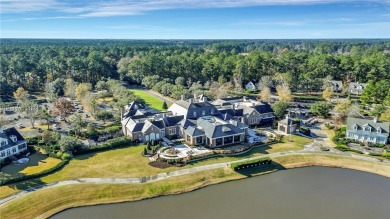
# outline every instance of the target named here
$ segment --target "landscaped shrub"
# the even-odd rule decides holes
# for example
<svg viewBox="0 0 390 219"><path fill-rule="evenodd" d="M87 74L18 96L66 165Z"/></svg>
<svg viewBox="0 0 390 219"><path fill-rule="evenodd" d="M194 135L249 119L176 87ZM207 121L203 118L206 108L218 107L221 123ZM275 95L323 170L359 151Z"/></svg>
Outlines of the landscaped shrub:
<svg viewBox="0 0 390 219"><path fill-rule="evenodd" d="M93 152L103 151L111 149L116 148L134 145L130 138L124 137L120 137L122 138L117 138L108 140L103 144L101 144L93 148L84 148L80 150L73 153L75 155L85 154Z"/></svg>
<svg viewBox="0 0 390 219"><path fill-rule="evenodd" d="M311 131L310 130L309 128L305 127L300 127L299 131L303 134L309 136L310 136Z"/></svg>
<svg viewBox="0 0 390 219"><path fill-rule="evenodd" d="M244 169L256 166L267 164L271 164L272 160L270 158L266 157L264 158L263 158L252 160L240 162L231 164L231 168L234 170L237 170Z"/></svg>
<svg viewBox="0 0 390 219"><path fill-rule="evenodd" d="M25 137L26 142L29 144L37 144L39 140L39 137L37 136L33 136L35 137Z"/></svg>
<svg viewBox="0 0 390 219"><path fill-rule="evenodd" d="M0 181L0 186L6 185L23 181L33 179L35 178L44 176L54 172L61 169L63 167L69 163L69 160L67 159L62 161L55 166L51 168L38 173L33 174L29 175L24 175L16 178L3 180Z"/></svg>
<svg viewBox="0 0 390 219"><path fill-rule="evenodd" d="M73 157L68 153L63 153L61 157L62 160L69 160Z"/></svg>

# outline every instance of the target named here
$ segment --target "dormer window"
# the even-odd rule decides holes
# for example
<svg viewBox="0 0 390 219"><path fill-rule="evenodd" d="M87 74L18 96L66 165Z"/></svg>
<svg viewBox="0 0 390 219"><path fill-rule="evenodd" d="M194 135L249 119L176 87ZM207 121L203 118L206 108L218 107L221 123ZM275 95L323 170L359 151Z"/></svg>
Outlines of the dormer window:
<svg viewBox="0 0 390 219"><path fill-rule="evenodd" d="M11 136L10 137L13 142L16 142L17 141L17 137L15 135L13 135Z"/></svg>
<svg viewBox="0 0 390 219"><path fill-rule="evenodd" d="M358 129L358 126L355 124L354 123L353 129L356 130Z"/></svg>
<svg viewBox="0 0 390 219"><path fill-rule="evenodd" d="M206 112L205 114L205 110L202 111L202 116L205 116Z"/></svg>
<svg viewBox="0 0 390 219"><path fill-rule="evenodd" d="M211 114L214 114L214 109L211 109Z"/></svg>
<svg viewBox="0 0 390 219"><path fill-rule="evenodd" d="M3 146L7 145L7 141L1 141L0 145Z"/></svg>
<svg viewBox="0 0 390 219"><path fill-rule="evenodd" d="M367 125L364 126L364 131L371 132L371 127Z"/></svg>
<svg viewBox="0 0 390 219"><path fill-rule="evenodd" d="M377 132L379 135L382 131L382 129L381 128L377 128Z"/></svg>
<svg viewBox="0 0 390 219"><path fill-rule="evenodd" d="M193 112L193 117L196 117L197 116L196 112Z"/></svg>

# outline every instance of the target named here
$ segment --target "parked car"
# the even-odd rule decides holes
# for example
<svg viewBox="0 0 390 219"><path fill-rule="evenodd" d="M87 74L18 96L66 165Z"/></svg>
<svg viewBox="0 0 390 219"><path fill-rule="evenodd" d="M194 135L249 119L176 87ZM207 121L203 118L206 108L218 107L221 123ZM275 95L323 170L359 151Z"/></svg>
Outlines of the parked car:
<svg viewBox="0 0 390 219"><path fill-rule="evenodd" d="M26 127L22 124L17 124L17 127L20 128L24 128Z"/></svg>
<svg viewBox="0 0 390 219"><path fill-rule="evenodd" d="M60 129L60 128L58 124L54 124L52 125L53 129L57 130Z"/></svg>
<svg viewBox="0 0 390 219"><path fill-rule="evenodd" d="M79 109L75 112L79 113L83 113L84 112L80 109Z"/></svg>
<svg viewBox="0 0 390 219"><path fill-rule="evenodd" d="M65 118L64 117L60 117L59 120L60 121L65 121Z"/></svg>

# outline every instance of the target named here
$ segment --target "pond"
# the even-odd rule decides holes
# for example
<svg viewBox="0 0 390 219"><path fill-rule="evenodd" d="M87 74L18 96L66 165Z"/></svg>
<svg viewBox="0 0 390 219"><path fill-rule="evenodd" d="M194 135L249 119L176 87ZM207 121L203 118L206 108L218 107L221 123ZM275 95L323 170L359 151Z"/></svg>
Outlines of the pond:
<svg viewBox="0 0 390 219"><path fill-rule="evenodd" d="M76 208L67 210L52 217L57 219L62 218L156 218L163 219L184 218L188 219L213 218L233 219L242 218L330 218L356 219L361 218L389 218L390 212L390 178L383 177L378 175L353 170L321 167L310 167L278 171L271 174L210 186L193 192L176 195L160 197L141 201L102 205Z"/></svg>

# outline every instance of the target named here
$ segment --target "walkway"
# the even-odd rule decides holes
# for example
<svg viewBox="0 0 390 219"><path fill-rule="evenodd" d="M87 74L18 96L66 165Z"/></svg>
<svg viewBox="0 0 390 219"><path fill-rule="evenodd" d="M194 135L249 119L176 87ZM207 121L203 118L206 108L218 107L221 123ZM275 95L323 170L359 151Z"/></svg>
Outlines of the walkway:
<svg viewBox="0 0 390 219"><path fill-rule="evenodd" d="M151 182L164 179L171 177L194 173L207 170L211 170L225 167L229 166L234 163L262 158L267 157L273 158L287 155L324 154L337 156L348 157L378 163L385 163L390 164L390 161L386 160L382 161L375 158L352 154L349 154L341 152L310 151L309 151L289 151L263 155L239 160L230 162L226 162L196 167L163 173L156 175L140 177L141 178L80 178L72 180L67 180L50 183L30 188L16 193L0 200L0 206L16 198L21 197L27 194L35 191L44 189L48 188L52 188L65 185L84 184L138 184L142 183Z"/></svg>

